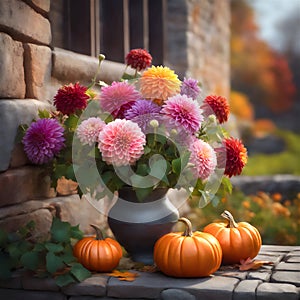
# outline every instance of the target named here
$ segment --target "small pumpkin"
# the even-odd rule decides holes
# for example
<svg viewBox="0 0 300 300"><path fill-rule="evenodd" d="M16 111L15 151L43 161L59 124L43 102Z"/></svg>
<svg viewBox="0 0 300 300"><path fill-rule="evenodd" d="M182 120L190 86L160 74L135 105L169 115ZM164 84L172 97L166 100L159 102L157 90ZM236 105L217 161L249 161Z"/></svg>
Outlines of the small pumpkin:
<svg viewBox="0 0 300 300"><path fill-rule="evenodd" d="M212 235L198 231L192 232L192 223L186 218L180 218L179 221L183 222L186 226L185 232L172 232L163 236L155 243L154 250L154 261L160 270L167 275L175 277L205 277L215 272L220 266L222 258L222 251L219 242Z"/></svg>
<svg viewBox="0 0 300 300"><path fill-rule="evenodd" d="M221 215L223 217L228 221L226 222L218 222L212 223L206 226L203 231L211 234L217 238L222 248L223 254L223 264L232 264L239 263L241 259L254 258L258 253L262 244L262 240L259 231L255 227L250 224L246 222L242 222L236 223L231 213L225 210Z"/></svg>
<svg viewBox="0 0 300 300"><path fill-rule="evenodd" d="M96 236L92 237L86 237L80 240L74 245L73 250L73 254L84 267L91 271L106 272L110 271L117 267L122 256L122 249L119 243L111 238L104 238L100 229L94 225L90 225L95 229Z"/></svg>

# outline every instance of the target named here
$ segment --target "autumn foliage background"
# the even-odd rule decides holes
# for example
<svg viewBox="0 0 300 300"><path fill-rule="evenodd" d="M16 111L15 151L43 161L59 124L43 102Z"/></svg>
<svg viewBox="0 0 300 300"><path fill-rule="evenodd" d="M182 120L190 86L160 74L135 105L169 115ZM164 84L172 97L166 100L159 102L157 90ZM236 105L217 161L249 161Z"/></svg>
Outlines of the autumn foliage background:
<svg viewBox="0 0 300 300"><path fill-rule="evenodd" d="M276 25L283 46L281 51L276 51L274 45L270 45L259 37L259 29L255 16L255 12L250 5L252 0L231 0L231 83L230 108L236 120L242 138L248 150L249 157L248 162L241 175L270 175L283 174L300 175L300 124L299 120L300 108L300 47L295 47L299 26L299 17L296 12L288 15ZM253 195L246 195L235 188L232 195L223 198L220 204L216 207L210 204L203 208L199 208L191 202L192 211L189 216L193 224L201 229L212 220L220 220L220 214L225 209L230 210L238 221L247 221L258 228L262 236L264 244L300 245L300 192L288 196L278 193L268 193L260 191Z"/></svg>

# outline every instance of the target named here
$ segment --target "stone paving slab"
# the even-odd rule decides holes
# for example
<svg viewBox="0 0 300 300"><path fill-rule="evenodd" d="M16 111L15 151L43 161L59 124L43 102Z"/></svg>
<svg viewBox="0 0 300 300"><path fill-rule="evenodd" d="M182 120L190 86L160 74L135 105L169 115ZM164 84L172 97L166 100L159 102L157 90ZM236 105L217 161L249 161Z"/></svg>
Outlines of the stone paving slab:
<svg viewBox="0 0 300 300"><path fill-rule="evenodd" d="M10 280L0 280L0 299L25 300L42 300L46 299L57 300L92 300L96 299L109 300L123 299L140 300L146 299L167 300L194 300L198 299L213 300L293 300L300 300L300 264L299 259L300 247L280 246L263 246L256 259L271 261L272 265L264 266L256 270L240 271L235 266L223 266L211 276L203 278L174 278L166 276L159 272L138 272L139 276L132 282L121 281L116 278L103 274L96 274L82 282L77 284L71 284L63 288L57 287L53 279L49 278L45 279L33 278L29 272L16 271Z"/></svg>

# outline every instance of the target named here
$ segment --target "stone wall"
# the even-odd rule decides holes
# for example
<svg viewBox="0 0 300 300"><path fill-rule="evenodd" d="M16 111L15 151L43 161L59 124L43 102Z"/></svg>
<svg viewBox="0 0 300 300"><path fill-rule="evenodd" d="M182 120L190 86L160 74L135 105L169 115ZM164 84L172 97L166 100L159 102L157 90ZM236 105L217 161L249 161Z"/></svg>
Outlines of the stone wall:
<svg viewBox="0 0 300 300"><path fill-rule="evenodd" d="M0 0L0 159L0 226L13 231L33 219L37 225L37 233L42 234L48 232L53 214L74 224L80 223L83 230L88 232L89 219L96 223L103 222L103 217L87 202L77 196L57 197L50 187L50 183L42 168L30 165L23 151L22 145L15 142L18 126L24 123L28 123L37 116L38 109L51 108L54 94L61 85L78 81L82 84L88 84L95 73L98 63L98 59L52 47L51 24L49 20L50 8L50 0ZM228 95L229 87L229 33L229 1L209 0L173 0L168 2L167 35L167 56L166 64L173 68L181 77L192 76L202 81L207 91ZM124 64L103 61L99 78L109 83L120 78L125 68Z"/></svg>

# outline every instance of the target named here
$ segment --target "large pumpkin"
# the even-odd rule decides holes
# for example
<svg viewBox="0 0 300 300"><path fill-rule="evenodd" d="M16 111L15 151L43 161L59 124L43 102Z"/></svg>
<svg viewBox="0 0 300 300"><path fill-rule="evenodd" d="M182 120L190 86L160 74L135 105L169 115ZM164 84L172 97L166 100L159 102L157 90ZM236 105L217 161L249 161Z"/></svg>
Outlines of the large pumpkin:
<svg viewBox="0 0 300 300"><path fill-rule="evenodd" d="M93 225L90 225L95 229L96 233L96 237L86 237L80 240L74 245L73 249L73 253L80 263L90 271L107 272L112 270L117 267L122 256L122 249L119 243L111 238L107 238L103 239L103 236L99 228Z"/></svg>
<svg viewBox="0 0 300 300"><path fill-rule="evenodd" d="M206 226L203 231L211 234L217 238L222 248L223 254L223 264L230 264L239 263L241 259L254 258L258 253L260 249L262 242L261 237L259 231L255 227L250 224L246 222L242 222L236 223L231 213L227 211L225 211L220 215L226 219L227 219L227 222L218 222L212 223Z"/></svg>
<svg viewBox="0 0 300 300"><path fill-rule="evenodd" d="M179 221L185 222L186 228L185 232L171 232L161 237L156 243L154 247L154 261L160 270L167 275L175 277L202 277L210 275L217 270L220 266L222 258L222 251L219 242L210 234L197 231L193 232L191 222L185 218L180 218Z"/></svg>

